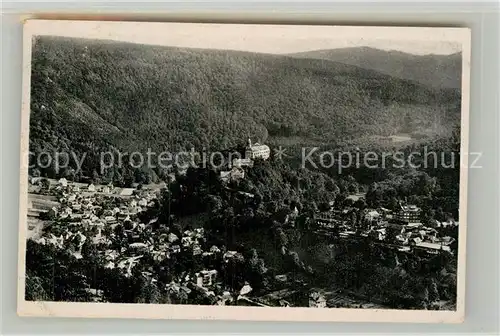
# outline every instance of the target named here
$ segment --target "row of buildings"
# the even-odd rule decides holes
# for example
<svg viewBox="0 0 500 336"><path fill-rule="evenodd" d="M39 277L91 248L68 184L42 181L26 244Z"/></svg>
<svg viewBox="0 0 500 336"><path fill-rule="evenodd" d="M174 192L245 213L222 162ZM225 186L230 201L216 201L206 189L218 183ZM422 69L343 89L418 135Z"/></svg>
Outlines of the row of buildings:
<svg viewBox="0 0 500 336"><path fill-rule="evenodd" d="M224 183L235 182L245 178L245 172L243 168L246 167L251 168L254 164L254 160L258 159L265 160L270 158L271 151L268 145L256 143L254 145L251 140L252 139L248 139L247 145L245 148L245 157L241 159L234 159L230 165L229 170L225 170L220 172L220 178Z"/></svg>
<svg viewBox="0 0 500 336"><path fill-rule="evenodd" d="M424 226L421 222L421 209L414 205L400 205L396 211L392 211L384 208L374 209L366 209L361 212L361 218L354 223L350 220L352 212L357 212L357 209L349 208L324 212L317 214L315 220L318 227L329 232L333 230L337 231L340 238L366 238L386 245L389 247L396 247L402 252L406 252L423 251L429 254L438 254L442 252L452 253L451 245L455 240L448 236L441 237L437 228L445 226L458 225L458 223L452 221L444 223L436 223L436 228Z"/></svg>
<svg viewBox="0 0 500 336"><path fill-rule="evenodd" d="M114 186L112 183L107 184L79 183L69 181L65 178L61 178L57 180L40 177L30 177L29 182L32 192L39 193L43 192L56 194L65 191L73 191L78 193L82 192L97 193L122 197L128 197L133 196L133 194L137 192L137 188L123 188ZM48 183L47 187L44 187L42 181L47 181ZM46 190L42 189L46 188Z"/></svg>

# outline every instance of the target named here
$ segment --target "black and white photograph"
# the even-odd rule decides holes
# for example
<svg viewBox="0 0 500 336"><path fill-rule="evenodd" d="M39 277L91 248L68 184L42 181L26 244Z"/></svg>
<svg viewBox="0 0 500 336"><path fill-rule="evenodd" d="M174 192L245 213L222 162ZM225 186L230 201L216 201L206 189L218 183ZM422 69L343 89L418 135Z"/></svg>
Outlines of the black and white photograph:
<svg viewBox="0 0 500 336"><path fill-rule="evenodd" d="M467 171L473 164L480 165L480 154L468 153L470 31L465 28L393 27L121 22L28 20L25 24L24 78L20 213L18 314L41 316L327 321L461 322L464 317Z"/></svg>

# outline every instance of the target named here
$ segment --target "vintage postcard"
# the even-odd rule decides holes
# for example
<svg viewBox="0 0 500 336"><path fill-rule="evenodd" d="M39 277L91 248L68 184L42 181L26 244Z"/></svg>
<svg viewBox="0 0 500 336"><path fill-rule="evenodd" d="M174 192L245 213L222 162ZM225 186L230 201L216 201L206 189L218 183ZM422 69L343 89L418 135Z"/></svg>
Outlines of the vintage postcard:
<svg viewBox="0 0 500 336"><path fill-rule="evenodd" d="M464 28L329 26L27 20L24 27L24 47L18 313L24 316L43 316L294 321L370 321L460 323L464 318L467 199L468 141L470 30Z"/></svg>

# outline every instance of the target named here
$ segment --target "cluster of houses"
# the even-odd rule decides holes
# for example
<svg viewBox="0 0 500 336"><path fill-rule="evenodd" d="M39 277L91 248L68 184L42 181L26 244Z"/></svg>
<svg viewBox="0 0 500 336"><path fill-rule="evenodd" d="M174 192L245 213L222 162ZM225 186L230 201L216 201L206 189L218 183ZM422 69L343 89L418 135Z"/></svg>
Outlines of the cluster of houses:
<svg viewBox="0 0 500 336"><path fill-rule="evenodd" d="M81 247L87 239L96 245L105 242L109 245L111 241L103 235L106 230L112 231L119 225L139 230L144 229L145 225L138 222L138 215L150 207L154 206L157 195L155 191L130 192L130 190L122 190L122 197L107 197L96 192L110 186L95 186L91 184L84 188L77 184L69 183L64 179L60 179L52 191L58 198L58 205L50 208L47 212L50 222L45 229L47 235L39 237L37 241L42 244L53 243L59 247L63 246L65 241L69 241L78 236L78 248L74 254L77 258L81 257ZM57 240L54 231L59 233Z"/></svg>
<svg viewBox="0 0 500 336"><path fill-rule="evenodd" d="M260 159L265 160L269 159L271 152L269 146L262 144L257 143L253 144L250 138L248 141L247 145L245 148L245 158L234 159L231 163L229 170L225 170L220 172L220 178L224 183L228 183L232 181L238 181L245 178L245 173L243 167L253 167L254 161L256 159Z"/></svg>
<svg viewBox="0 0 500 336"><path fill-rule="evenodd" d="M139 218L139 214L153 206L158 193L149 190L135 191L123 197L105 197L96 190L103 190L101 186L90 185L84 188L62 179L53 187L53 193L59 197L59 204L48 211L51 221L40 236L30 238L35 242L44 245L51 245L58 249L68 251L74 259L81 259L85 257L82 250L86 243L94 245L104 260L104 269L118 269L126 277L134 277L134 270L146 256L151 257L156 262L161 262L178 254L190 254L194 257L205 258L217 258L226 263L233 258L242 258L241 254L236 251L227 251L216 246L206 246L205 232L201 227L175 234L167 226L154 232L152 227L157 227L158 218L153 218L147 223L142 223ZM166 290L175 292L184 291L187 296L194 290L216 304L228 304L237 298L227 290L216 294L215 288L221 284L218 280L218 271L214 269L199 269L183 275L168 285ZM147 269L140 274L153 283L157 282L155 275ZM245 296L252 290L248 285L235 295ZM88 289L94 293L97 301L101 290Z"/></svg>
<svg viewBox="0 0 500 336"><path fill-rule="evenodd" d="M245 300L249 300L248 296L253 290L247 282L240 290L234 291L224 286L219 277L219 271L215 269L203 269L187 274L181 274L178 278L167 285L167 290L177 293L183 292L186 295L194 294L203 299L205 303L216 305L233 305ZM230 259L243 257L239 252L233 251L223 251L215 246L211 246L209 250L200 254L202 258L208 257L214 259L221 258L224 263L228 263ZM196 249L193 249L193 254Z"/></svg>
<svg viewBox="0 0 500 336"><path fill-rule="evenodd" d="M437 228L457 225L459 224L451 220L444 223L436 222L436 227L426 227L421 222L421 209L414 205L400 205L396 212L385 208L373 209L363 209L361 218L354 224L349 220L354 208L348 208L341 210L333 210L317 214L315 220L319 227L327 230L336 229L341 238L357 238L361 237L376 241L389 246L398 248L399 251L406 252L412 252L416 250L423 251L429 254L438 254L442 251L452 253L450 246L455 240L448 236L440 237Z"/></svg>

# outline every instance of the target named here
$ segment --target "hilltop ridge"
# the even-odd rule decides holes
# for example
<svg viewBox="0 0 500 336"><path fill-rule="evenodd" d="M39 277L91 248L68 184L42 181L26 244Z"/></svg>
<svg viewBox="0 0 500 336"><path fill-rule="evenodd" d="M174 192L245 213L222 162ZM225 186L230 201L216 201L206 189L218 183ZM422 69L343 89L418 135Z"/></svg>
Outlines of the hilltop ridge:
<svg viewBox="0 0 500 336"><path fill-rule="evenodd" d="M461 79L462 57L461 52L454 53L449 55L434 54L420 55L416 55L395 50L388 51L369 47L351 47L348 48L317 50L310 51L292 54L288 56L311 59L323 59L358 66L362 68L373 70L402 79L415 81L425 85L437 88L450 88L461 89Z"/></svg>

